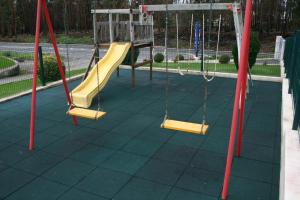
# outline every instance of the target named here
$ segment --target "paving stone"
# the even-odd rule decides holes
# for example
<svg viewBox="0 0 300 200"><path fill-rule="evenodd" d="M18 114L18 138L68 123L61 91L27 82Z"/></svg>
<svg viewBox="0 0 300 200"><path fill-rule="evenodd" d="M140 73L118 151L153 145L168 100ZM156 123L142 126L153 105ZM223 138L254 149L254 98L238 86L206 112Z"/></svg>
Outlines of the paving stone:
<svg viewBox="0 0 300 200"><path fill-rule="evenodd" d="M15 167L21 170L23 170L33 174L40 175L49 169L54 166L58 163L63 160L63 157L57 156L46 152L40 151L34 151L33 153L32 151L32 156L25 159L19 162L15 165Z"/></svg>
<svg viewBox="0 0 300 200"><path fill-rule="evenodd" d="M16 191L18 189L28 183L33 179L34 179L34 176L24 172L10 168L10 169L5 170L0 173L0 197L1 199Z"/></svg>
<svg viewBox="0 0 300 200"><path fill-rule="evenodd" d="M75 189L71 189L60 197L59 200L107 200L106 198L91 194L92 193L89 193Z"/></svg>
<svg viewBox="0 0 300 200"><path fill-rule="evenodd" d="M90 174L78 184L77 183L76 188L98 195L108 198L112 198L128 181L130 179L130 175L119 172L114 171L107 169L98 168Z"/></svg>
<svg viewBox="0 0 300 200"><path fill-rule="evenodd" d="M11 195L6 199L13 200L19 200L24 199L24 200L28 199L35 200L50 200L55 199L58 197L68 189L68 187L64 186L64 185L52 182L41 178L37 178L37 179L30 183L25 186Z"/></svg>
<svg viewBox="0 0 300 200"><path fill-rule="evenodd" d="M199 193L197 193L190 191L185 190L178 188L173 188L167 199L168 200L200 200L198 199L205 200L216 200L219 198L214 197Z"/></svg>
<svg viewBox="0 0 300 200"><path fill-rule="evenodd" d="M165 144L155 153L154 157L159 159L185 165L189 163L196 151L196 149L185 146L170 144Z"/></svg>
<svg viewBox="0 0 300 200"><path fill-rule="evenodd" d="M136 155L124 152L118 151L117 151L109 158L104 162L100 165L103 166L103 167L118 171L130 174L132 175L136 173L138 169L144 165L144 164L148 159L148 158L141 156Z"/></svg>
<svg viewBox="0 0 300 200"><path fill-rule="evenodd" d="M177 183L176 186L183 189L189 190L216 197L218 197L219 193L220 192L222 188L223 174L221 173L194 168L190 168L185 171L185 172L181 177Z"/></svg>
<svg viewBox="0 0 300 200"><path fill-rule="evenodd" d="M93 165L98 166L106 160L111 157L111 156L115 151L116 150L109 149L101 146L101 147L92 144L88 144L88 145L84 147L78 151L74 153L71 157L72 158L79 161Z"/></svg>
<svg viewBox="0 0 300 200"><path fill-rule="evenodd" d="M96 167L89 165L76 161L70 159L66 159L48 171L44 174L43 173L43 177L47 177L45 178L68 185L72 186L78 182L82 179L90 172Z"/></svg>
<svg viewBox="0 0 300 200"><path fill-rule="evenodd" d="M114 198L114 199L119 200L142 200L140 199L147 200L151 200L155 199L156 200L160 200L165 199L166 196L171 188L168 186L144 180L137 178L133 178Z"/></svg>
<svg viewBox="0 0 300 200"><path fill-rule="evenodd" d="M170 185L174 185L178 179L183 173L185 166L160 160L154 159L152 160L151 160L147 163L137 172L136 176L150 180L160 183Z"/></svg>

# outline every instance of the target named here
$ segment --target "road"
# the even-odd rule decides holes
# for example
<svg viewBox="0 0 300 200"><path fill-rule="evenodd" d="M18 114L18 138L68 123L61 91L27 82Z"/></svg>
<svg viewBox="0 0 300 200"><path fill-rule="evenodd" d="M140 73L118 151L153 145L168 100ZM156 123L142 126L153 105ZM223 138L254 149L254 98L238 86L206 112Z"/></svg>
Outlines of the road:
<svg viewBox="0 0 300 200"><path fill-rule="evenodd" d="M68 45L69 55L70 67L73 69L79 68L83 68L87 66L91 57L93 53L93 46L91 45ZM34 49L34 44L24 43L11 43L1 42L0 45L0 51L8 51L22 53L32 53L33 55ZM54 51L51 44L47 43L41 43L40 46L42 47L43 53L49 53L54 54ZM65 45L58 45L60 54L64 57L65 64L67 64L67 46ZM102 49L101 54L103 54L106 52Z"/></svg>
<svg viewBox="0 0 300 200"><path fill-rule="evenodd" d="M67 52L68 50L70 65L71 69L85 68L89 63L90 60L93 53L93 45L73 44L68 45L62 44L58 44L60 54L65 58L64 62L67 64ZM33 55L34 49L34 44L30 43L16 43L0 42L0 51L4 52L8 51L22 53L32 53ZM40 46L42 47L43 53L48 53L55 54L51 44L47 43L41 43ZM148 57L149 59L149 48L145 48L140 50L139 60L143 60ZM169 60L173 60L177 54L175 49L169 49ZM180 49L179 53L184 55L188 54L189 50L185 49ZM157 47L154 52L164 52L164 47ZM103 57L106 51L105 49L100 49L100 57Z"/></svg>

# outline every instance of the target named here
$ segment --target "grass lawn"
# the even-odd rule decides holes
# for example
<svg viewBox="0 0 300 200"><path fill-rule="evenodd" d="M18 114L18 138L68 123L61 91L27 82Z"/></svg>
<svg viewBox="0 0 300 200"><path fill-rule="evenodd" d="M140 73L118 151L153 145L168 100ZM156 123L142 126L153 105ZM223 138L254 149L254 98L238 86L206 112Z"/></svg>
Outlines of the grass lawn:
<svg viewBox="0 0 300 200"><path fill-rule="evenodd" d="M25 80L11 83L0 85L0 98L2 98L17 94L27 90L31 89L32 85L32 79L28 79L30 80ZM38 87L39 86L41 85L39 79L37 82Z"/></svg>
<svg viewBox="0 0 300 200"><path fill-rule="evenodd" d="M8 67L13 66L15 63L12 61L3 56L0 55L0 70L3 69L4 69Z"/></svg>
<svg viewBox="0 0 300 200"><path fill-rule="evenodd" d="M255 75L272 76L276 76L276 77L280 76L280 66L278 65L254 65L251 70L251 74ZM177 69L179 67L183 70L187 69L194 70L200 70L200 63L169 63L169 67L173 69ZM235 73L237 72L236 68L234 64L217 64L217 68L216 66L218 72ZM153 67L161 68L165 68L165 63L155 63L154 62ZM210 71L214 71L214 64L205 64L205 68L206 68Z"/></svg>
<svg viewBox="0 0 300 200"><path fill-rule="evenodd" d="M3 51L5 52L0 52L0 56L8 57L15 60L33 60L34 58L34 54L32 53L23 53L8 51ZM46 56L50 56L50 55L55 57L55 55L54 54L44 53L43 52L43 57ZM61 55L61 59L63 60L64 58L65 57Z"/></svg>
<svg viewBox="0 0 300 200"><path fill-rule="evenodd" d="M32 81L31 79L29 80L19 81L17 82L0 85L0 98L6 97L9 96L31 89L32 85ZM251 73L255 75L274 76L280 76L280 69L279 65L256 65L252 67ZM169 67L175 69L179 66L180 66L182 70L184 70L188 68L191 70L199 70L201 64L197 63L189 63L191 64L183 63L178 64L176 63L169 63ZM217 64L217 71L219 72L236 73L236 69L234 64ZM80 69L74 70L70 72L66 71L66 76L68 79L70 75L72 77L84 73L86 69L84 68L85 69ZM165 63L154 63L153 67L161 68L165 68ZM213 71L214 69L214 64L206 64L207 67L209 71ZM39 86L41 85L39 79L37 85ZM0 68L1 70L1 66L0 64Z"/></svg>
<svg viewBox="0 0 300 200"><path fill-rule="evenodd" d="M16 82L0 85L0 99L6 97L14 95L30 89L32 88L32 79L27 79L29 80L24 80ZM74 70L70 72L70 76L72 77L84 73L86 69L77 69L79 70ZM37 81L37 86L41 86L41 83L38 78ZM67 72L66 71L66 75L67 79L69 77L69 73Z"/></svg>
<svg viewBox="0 0 300 200"><path fill-rule="evenodd" d="M79 69L70 71L70 75L67 69L66 72L66 78L69 78L69 76L73 77L74 76L85 73L86 69L84 67L83 69Z"/></svg>
<svg viewBox="0 0 300 200"><path fill-rule="evenodd" d="M3 52L0 52L0 56L3 56L11 58L15 60L33 60L33 53L22 53L14 52L7 51Z"/></svg>

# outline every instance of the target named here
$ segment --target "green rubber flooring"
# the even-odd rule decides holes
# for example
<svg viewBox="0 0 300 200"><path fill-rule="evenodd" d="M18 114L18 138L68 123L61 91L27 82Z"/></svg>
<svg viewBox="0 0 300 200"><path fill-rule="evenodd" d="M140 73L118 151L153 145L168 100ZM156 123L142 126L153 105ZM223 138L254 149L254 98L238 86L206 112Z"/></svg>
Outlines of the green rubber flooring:
<svg viewBox="0 0 300 200"><path fill-rule="evenodd" d="M160 129L165 113L165 73L154 73L152 83L149 79L149 73L145 71L136 71L137 85L133 90L131 86L131 70L121 70L118 79L115 73L100 96L100 106L108 113L101 121L79 119L79 126L73 126L71 118L65 115L67 109L66 100L62 86L45 90L37 93L36 133L36 150L30 153L27 148L29 139L30 95L0 104L0 199L11 200L16 199L45 200L52 199L75 200L106 200L110 199L119 200L207 200L220 199L231 121L235 84L236 79L217 78L208 84L207 119L210 126L208 134L204 136ZM247 98L244 139L242 149L242 156L233 160L228 200L278 200L280 160L280 139L281 83L255 81ZM168 105L170 118L202 123L204 82L201 76L170 74L170 79ZM70 82L70 89L77 85L80 81ZM97 100L92 106L97 109Z"/></svg>

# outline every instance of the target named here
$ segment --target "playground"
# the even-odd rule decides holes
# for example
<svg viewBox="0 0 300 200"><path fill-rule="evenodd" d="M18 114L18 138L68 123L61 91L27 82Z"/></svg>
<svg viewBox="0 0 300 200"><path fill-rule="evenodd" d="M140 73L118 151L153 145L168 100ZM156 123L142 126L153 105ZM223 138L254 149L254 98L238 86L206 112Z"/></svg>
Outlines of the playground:
<svg viewBox="0 0 300 200"><path fill-rule="evenodd" d="M28 136L27 132L29 121L30 96L25 96L9 102L1 104L1 138L0 158L2 162L0 170L1 198L8 199L123 199L219 199L222 186L230 128L230 119L232 111L235 79L217 78L209 87L208 120L211 124L208 135L196 135L159 128L164 116L164 73L156 73L151 83L148 79L148 72L137 71L137 86L133 90L129 82L131 74L129 70L121 70L119 78L114 73L101 97L107 115L98 121L79 119L78 126L73 126L71 119L62 112L65 108L65 99L62 86L52 88L37 93L37 121L36 148L33 154L28 151ZM280 83L254 81L254 93L249 95L245 113L245 130L242 157L233 161L229 199L278 199L280 148L280 114L281 106ZM201 121L202 113L202 92L201 85L205 82L198 76L172 74L170 90L170 116L178 116L179 120L194 121ZM71 89L80 83L76 81L70 84ZM272 94L272 104L268 99Z"/></svg>
<svg viewBox="0 0 300 200"><path fill-rule="evenodd" d="M93 46L86 44L59 44L51 14L53 1L36 0L35 44L20 44L17 51L11 51L13 43L0 43L0 74L0 151L0 199L42 199L157 200L249 200L289 200L298 198L300 182L297 167L300 159L299 138L300 110L298 92L299 79L296 67L299 62L300 31L288 36L276 36L274 54L260 52L261 44L258 33L252 31L253 1L225 3L195 3L183 2L160 4L151 4L129 1L127 8L103 8L101 3L93 1L88 9L92 24ZM72 5L64 1L63 22L64 35L60 33L59 40L69 38L72 10ZM222 47L228 42L224 36L230 18L235 39L231 52ZM41 43L41 37L45 38L46 26L49 43ZM155 24L160 24L158 29Z"/></svg>

